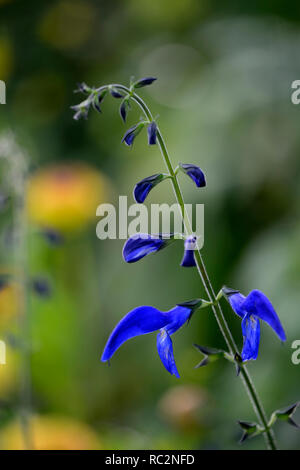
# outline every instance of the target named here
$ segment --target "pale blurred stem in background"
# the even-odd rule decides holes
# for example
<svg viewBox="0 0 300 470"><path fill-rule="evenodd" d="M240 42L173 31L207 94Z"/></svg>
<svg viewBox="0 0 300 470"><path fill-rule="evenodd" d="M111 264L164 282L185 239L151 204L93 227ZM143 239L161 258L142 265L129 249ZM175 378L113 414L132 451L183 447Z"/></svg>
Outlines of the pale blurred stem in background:
<svg viewBox="0 0 300 470"><path fill-rule="evenodd" d="M30 282L28 268L28 227L26 201L26 185L28 169L26 156L15 142L13 134L9 132L4 134L0 141L0 156L5 158L8 164L9 184L13 193L13 201L12 208L13 214L12 235L11 233L14 253L14 262L15 264L14 273L18 288L18 310L19 344L21 356L20 377L20 405L19 410L24 444L26 449L33 449L32 435L30 423L31 403L31 340L29 310L29 299L28 290L30 287Z"/></svg>
<svg viewBox="0 0 300 470"><path fill-rule="evenodd" d="M206 269L200 250L198 248L195 252L195 256L198 272L207 295L212 304L212 309L222 334L229 350L232 356L239 355L239 351L236 345L227 322L225 318L219 301L217 298L208 275ZM270 450L277 450L273 429L268 427L268 422L265 411L254 385L251 377L245 365L240 363L240 376L243 382L251 402L253 408L260 423L265 430L264 434L267 446ZM188 235L192 235L192 227L184 208L184 201L181 189L167 150L166 146L159 128L157 128L157 138L160 150L167 168L171 177L172 184L176 199L181 208L182 216L186 231ZM111 85L111 86L124 92L130 96L139 106L142 110L146 118L150 122L154 120L151 112L146 104L138 95L128 88L122 85L116 84ZM109 87L110 86L99 87L98 91Z"/></svg>

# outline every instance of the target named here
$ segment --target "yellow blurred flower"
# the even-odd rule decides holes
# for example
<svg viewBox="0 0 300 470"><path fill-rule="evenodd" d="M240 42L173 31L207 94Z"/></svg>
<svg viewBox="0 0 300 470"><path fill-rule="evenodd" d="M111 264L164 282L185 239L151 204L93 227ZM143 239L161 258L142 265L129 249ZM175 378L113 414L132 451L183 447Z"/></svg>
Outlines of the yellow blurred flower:
<svg viewBox="0 0 300 470"><path fill-rule="evenodd" d="M0 330L4 329L17 317L19 308L20 296L20 290L18 284L14 282L10 282L0 289Z"/></svg>
<svg viewBox="0 0 300 470"><path fill-rule="evenodd" d="M40 170L31 177L28 186L28 209L30 219L35 223L46 228L51 228L63 231L70 231L82 228L93 219L96 223L96 209L99 204L105 201L109 193L109 184L106 178L98 171L82 163L56 165Z"/></svg>
<svg viewBox="0 0 300 470"><path fill-rule="evenodd" d="M30 430L32 437L34 450L96 450L101 448L97 434L86 424L70 418L55 416L34 416L30 422ZM6 426L2 431L0 435L0 440L2 449L9 450L25 450L24 442L19 421L14 421Z"/></svg>
<svg viewBox="0 0 300 470"><path fill-rule="evenodd" d="M18 383L18 376L19 372L18 367L19 359L18 352L12 348L5 341L5 356L6 364L0 364L0 400L4 399L11 395L11 393ZM0 336L0 337L1 342L6 340Z"/></svg>

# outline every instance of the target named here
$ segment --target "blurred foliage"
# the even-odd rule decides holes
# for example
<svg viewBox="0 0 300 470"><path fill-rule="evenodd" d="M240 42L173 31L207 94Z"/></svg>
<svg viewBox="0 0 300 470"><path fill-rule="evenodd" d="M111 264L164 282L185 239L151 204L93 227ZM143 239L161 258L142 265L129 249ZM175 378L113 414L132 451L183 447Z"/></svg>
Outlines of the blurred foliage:
<svg viewBox="0 0 300 470"><path fill-rule="evenodd" d="M109 82L128 82L130 76L156 75L159 79L149 90L141 91L158 117L173 160L197 163L206 172L208 187L199 193L185 178L181 179L187 202L205 203L205 242L203 253L216 290L225 283L246 293L256 287L270 296L286 329L288 340L283 348L268 328L263 328L259 359L249 367L268 413L299 399L299 368L291 363L291 342L300 337L298 316L300 267L299 236L300 109L290 103L290 84L300 76L300 44L299 5L295 2L249 2L205 0L150 2L143 0L114 1L78 0L33 1L1 0L0 5L0 78L7 83L7 104L1 107L0 130L11 128L30 158L29 207L32 223L30 238L30 275L47 277L52 287L50 299L30 295L35 448L89 448L236 449L239 433L236 420L254 420L248 399L231 365L221 361L197 370L193 368L200 360L191 343L225 347L211 312L202 310L176 337L174 348L181 381L167 375L158 358L153 335L128 342L114 357L110 369L100 363L100 355L111 328L128 311L141 303L169 309L177 302L205 295L194 270L180 270L181 247L174 246L135 265L126 265L121 258L122 241L99 241L96 237L96 207L102 202L117 202L117 195L127 195L132 202L132 189L137 180L164 169L158 149L147 147L145 133L138 137L131 152L119 144L125 128L118 115L118 103L109 97L104 103L102 116L91 112L88 121L74 122L69 107L79 101L73 91L80 80L94 87ZM11 340L5 366L0 365L0 396L8 402L9 413L0 414L1 448L23 448L16 418L18 411L18 344ZM0 291L0 339L13 338L15 310L12 287ZM9 231L12 205L1 212L1 272L11 266ZM282 448L300 448L300 433L281 422L275 428ZM66 231L64 242L58 246L49 244L40 233L44 227ZM150 192L149 202L173 201L168 183ZM239 345L242 341L240 322L224 304L225 311ZM264 448L263 439L257 438L244 444L244 448ZM139 118L139 110L131 111L129 123Z"/></svg>

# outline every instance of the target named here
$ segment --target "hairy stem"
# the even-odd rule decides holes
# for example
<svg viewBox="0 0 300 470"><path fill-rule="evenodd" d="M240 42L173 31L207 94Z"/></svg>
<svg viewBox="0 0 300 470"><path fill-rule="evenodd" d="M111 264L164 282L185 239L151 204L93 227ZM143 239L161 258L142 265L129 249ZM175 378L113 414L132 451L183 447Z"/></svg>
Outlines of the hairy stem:
<svg viewBox="0 0 300 470"><path fill-rule="evenodd" d="M240 353L234 340L227 322L225 318L219 301L217 298L208 275L206 269L200 250L196 248L195 255L197 269L209 300L212 304L211 306L215 317L219 327L230 353L234 356ZM264 409L247 368L244 364L240 364L240 375L251 402L253 408L258 419L264 430L264 434L267 446L270 450L276 450L276 444L273 430L269 428L267 418ZM185 211L184 200L181 189L179 185L177 177L169 156L165 142L158 127L157 128L157 138L159 147L166 166L170 175L173 188L176 199L180 207L183 221L187 235L192 235L192 226ZM151 112L145 102L134 92L123 85L113 84L113 87L122 91L129 95L139 106L142 110L147 120L153 121L153 117ZM98 89L97 91L108 87L105 86Z"/></svg>

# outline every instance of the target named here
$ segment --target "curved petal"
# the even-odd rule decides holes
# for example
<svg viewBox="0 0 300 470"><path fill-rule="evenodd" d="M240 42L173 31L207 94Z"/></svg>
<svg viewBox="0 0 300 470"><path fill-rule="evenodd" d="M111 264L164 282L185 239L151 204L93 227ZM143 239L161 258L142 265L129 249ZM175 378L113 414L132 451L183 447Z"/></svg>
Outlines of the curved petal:
<svg viewBox="0 0 300 470"><path fill-rule="evenodd" d="M232 294L227 294L227 298L232 308L236 314L242 318L244 318L246 312L247 311L242 308L245 300L245 296L238 292L236 292Z"/></svg>
<svg viewBox="0 0 300 470"><path fill-rule="evenodd" d="M164 328L157 334L157 348L159 356L163 364L166 369L171 375L175 375L178 378L180 378L176 365L173 352L173 346L172 341L168 333Z"/></svg>
<svg viewBox="0 0 300 470"><path fill-rule="evenodd" d="M281 323L271 303L267 297L261 291L257 290L252 290L246 298L242 306L244 310L245 310L251 314L256 316L267 323L268 323L282 341L286 341L286 335Z"/></svg>
<svg viewBox="0 0 300 470"><path fill-rule="evenodd" d="M255 360L257 357L259 348L260 336L260 323L258 319L247 313L242 321L242 330L244 339L244 343L242 353L242 359L244 362L250 360Z"/></svg>
<svg viewBox="0 0 300 470"><path fill-rule="evenodd" d="M176 305L176 306L165 314L168 319L168 322L166 326L166 329L169 335L171 335L177 331L177 330L183 326L183 324L189 320L195 308L192 306L188 306Z"/></svg>
<svg viewBox="0 0 300 470"><path fill-rule="evenodd" d="M134 88L139 88L150 85L156 80L157 80L157 78L151 77L147 77L143 78L134 83Z"/></svg>
<svg viewBox="0 0 300 470"><path fill-rule="evenodd" d="M145 178L138 183L136 185L134 189L134 197L137 203L143 203L145 200L151 189L164 179L164 175L162 174L156 174Z"/></svg>
<svg viewBox="0 0 300 470"><path fill-rule="evenodd" d="M127 340L136 336L153 332L165 327L169 320L169 318L166 314L151 306L141 306L131 311L120 321L111 334L105 346L101 360L104 362L109 360L120 346Z"/></svg>
<svg viewBox="0 0 300 470"><path fill-rule="evenodd" d="M151 183L147 182L141 182L137 184L134 189L134 198L137 203L143 203L145 200L147 196L153 187L153 186Z"/></svg>
<svg viewBox="0 0 300 470"><path fill-rule="evenodd" d="M179 163L180 167L182 171L188 175L195 183L197 187L205 187L206 185L205 175L201 168L195 165L191 164L185 164Z"/></svg>
<svg viewBox="0 0 300 470"><path fill-rule="evenodd" d="M132 263L137 261L141 259L147 255L158 251L166 246L169 240L165 240L160 237L146 234L135 234L126 241L123 250L123 256L124 260L128 263Z"/></svg>

